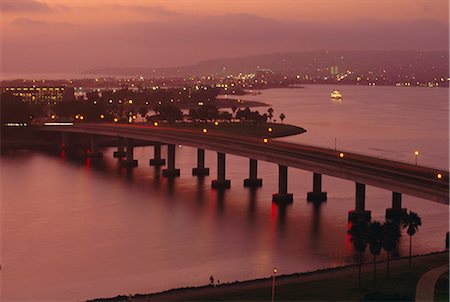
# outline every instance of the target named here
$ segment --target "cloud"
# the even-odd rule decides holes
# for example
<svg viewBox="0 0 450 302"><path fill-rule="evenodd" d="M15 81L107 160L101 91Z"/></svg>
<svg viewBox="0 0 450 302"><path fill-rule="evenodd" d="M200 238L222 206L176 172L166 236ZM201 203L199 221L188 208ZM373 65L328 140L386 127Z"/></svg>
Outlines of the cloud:
<svg viewBox="0 0 450 302"><path fill-rule="evenodd" d="M0 8L1 12L26 12L30 13L37 12L47 12L51 11L51 8L45 3L33 0L1 0L0 3Z"/></svg>
<svg viewBox="0 0 450 302"><path fill-rule="evenodd" d="M68 22L50 22L37 20L26 18L19 18L12 21L11 24L16 26L26 28L47 27L53 27L51 28L60 27L69 27L74 25Z"/></svg>
<svg viewBox="0 0 450 302"><path fill-rule="evenodd" d="M180 14L176 12L171 10L170 10L165 7L161 6L147 6L133 5L127 6L121 5L115 4L117 5L111 5L111 7L116 8L130 10L128 11L136 12L144 14L149 14L161 16L174 16Z"/></svg>

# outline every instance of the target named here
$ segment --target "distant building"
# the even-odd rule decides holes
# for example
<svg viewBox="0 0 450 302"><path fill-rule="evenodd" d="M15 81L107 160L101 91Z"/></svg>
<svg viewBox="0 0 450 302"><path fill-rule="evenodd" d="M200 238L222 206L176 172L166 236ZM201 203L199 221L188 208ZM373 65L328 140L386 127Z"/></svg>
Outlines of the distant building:
<svg viewBox="0 0 450 302"><path fill-rule="evenodd" d="M338 67L339 66L331 66L330 71L332 76L335 76L339 74Z"/></svg>
<svg viewBox="0 0 450 302"><path fill-rule="evenodd" d="M31 103L52 103L65 101L74 99L74 89L71 87L64 87L4 87L0 88L1 93L6 92L11 93L16 96L20 97L23 101Z"/></svg>

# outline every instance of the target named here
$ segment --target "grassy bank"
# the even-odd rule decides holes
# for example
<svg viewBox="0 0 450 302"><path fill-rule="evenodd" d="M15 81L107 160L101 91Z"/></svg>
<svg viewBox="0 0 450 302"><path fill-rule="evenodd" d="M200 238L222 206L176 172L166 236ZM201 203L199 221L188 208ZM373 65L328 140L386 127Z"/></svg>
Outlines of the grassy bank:
<svg viewBox="0 0 450 302"><path fill-rule="evenodd" d="M427 255L414 257L413 266L409 269L407 258L391 261L391 275L387 279L386 272L386 262L377 263L377 293L374 295L373 274L373 263L366 263L363 268L362 279L362 288L358 289L357 269L356 265L323 270L309 273L296 274L277 277L276 282L275 301L358 301L366 299L372 301L414 301L416 285L422 274L435 267L448 263L448 252L443 252ZM142 302L143 301L270 301L272 280L269 278L255 280L225 284L215 287L209 286L171 290L161 293L145 295L137 295L130 297L120 296L106 300L113 301L120 301L129 300ZM439 298L448 297L448 285L445 290L444 281L441 282Z"/></svg>

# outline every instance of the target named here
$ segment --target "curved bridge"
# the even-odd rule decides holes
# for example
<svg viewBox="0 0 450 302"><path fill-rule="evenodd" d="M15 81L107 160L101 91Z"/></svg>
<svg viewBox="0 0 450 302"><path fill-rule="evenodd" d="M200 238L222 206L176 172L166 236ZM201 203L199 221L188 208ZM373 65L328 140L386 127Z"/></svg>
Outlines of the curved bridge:
<svg viewBox="0 0 450 302"><path fill-rule="evenodd" d="M136 139L167 144L180 144L197 148L216 151L224 154L228 153L253 159L275 163L281 166L297 168L344 179L380 188L421 198L448 205L449 201L449 184L448 171L419 166L347 152L342 152L324 148L272 140L265 142L261 139L221 133L210 130L205 133L200 130L190 130L141 125L99 124L76 124L72 126L36 126L36 130L79 133Z"/></svg>

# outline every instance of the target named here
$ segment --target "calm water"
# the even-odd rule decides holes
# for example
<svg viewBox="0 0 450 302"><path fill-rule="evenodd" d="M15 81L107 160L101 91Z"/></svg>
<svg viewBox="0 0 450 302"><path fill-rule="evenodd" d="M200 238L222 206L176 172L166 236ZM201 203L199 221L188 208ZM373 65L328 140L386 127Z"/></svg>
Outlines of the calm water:
<svg viewBox="0 0 450 302"><path fill-rule="evenodd" d="M131 171L119 167L112 155L114 149L106 149L103 160L70 159L63 154L53 155L25 151L1 156L1 263L2 300L76 300L121 294L152 292L176 287L207 284L211 274L222 282L269 276L273 267L277 267L281 274L307 271L353 263L356 259L347 234L347 212L354 206L354 183L324 176L324 188L328 193L328 201L319 207L306 202L306 193L311 190L312 173L289 169L289 191L294 194L294 204L282 209L271 204L271 196L277 187L277 166L260 161L259 174L264 180L264 187L252 193L241 185L248 172L248 159L227 155L227 176L232 182L232 189L221 194L211 190L209 185L214 176L207 177L202 182L190 175L196 159L196 150L182 146L177 149L177 165L181 170L181 177L171 182L161 177L147 162L153 152L152 147L139 147L134 150L140 166ZM287 117L285 122L298 124L307 129L307 133L286 140L332 147L336 138L338 148L410 162L414 161L413 150L420 150L419 164L448 168L448 89L340 86L344 99L339 105L330 101L329 94L333 86L308 86L304 89L275 89L245 98L265 101L273 105L276 118L283 111ZM415 254L443 250L445 233L448 229L448 207L404 195L404 206L422 216L423 226L413 240ZM385 209L391 205L391 192L368 186L366 208L372 210L373 219L384 220ZM207 164L215 176L216 154L207 151ZM408 254L408 239L406 235L400 240L399 255Z"/></svg>

